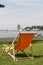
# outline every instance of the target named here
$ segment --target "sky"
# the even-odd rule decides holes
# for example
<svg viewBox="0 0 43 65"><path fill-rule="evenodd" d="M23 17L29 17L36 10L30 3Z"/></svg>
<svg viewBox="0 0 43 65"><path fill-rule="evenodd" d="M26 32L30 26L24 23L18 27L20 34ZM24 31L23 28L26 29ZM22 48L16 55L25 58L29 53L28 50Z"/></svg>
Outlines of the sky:
<svg viewBox="0 0 43 65"><path fill-rule="evenodd" d="M16 29L18 24L20 24L22 28L23 27L28 26L39 25L43 25L43 0L0 0L0 3L5 5L5 8L0 8L0 29Z"/></svg>

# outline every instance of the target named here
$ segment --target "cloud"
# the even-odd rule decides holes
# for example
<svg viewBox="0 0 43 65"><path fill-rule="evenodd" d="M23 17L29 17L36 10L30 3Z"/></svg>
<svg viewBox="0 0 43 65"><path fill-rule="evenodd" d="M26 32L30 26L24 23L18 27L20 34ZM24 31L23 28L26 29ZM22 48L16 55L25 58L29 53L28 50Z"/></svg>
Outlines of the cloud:
<svg viewBox="0 0 43 65"><path fill-rule="evenodd" d="M7 8L2 9L4 8L0 8L0 15L9 15L11 14L11 16L14 12L15 11ZM0 16L0 17L1 17L2 16Z"/></svg>
<svg viewBox="0 0 43 65"><path fill-rule="evenodd" d="M42 22L41 21L43 21L43 7L41 7L41 5L40 6L36 6L36 7L33 6L33 7L25 7L24 9L23 6L22 6L22 8L18 6L18 7L15 4L18 4L18 5L26 5L27 6L28 5L32 6L32 5L38 5L38 2L42 1L42 0L6 0L9 1L7 2L8 4L7 5L10 6L10 8L9 7L5 7L6 8L0 9L0 15L3 15L1 19L1 16L0 16L0 20L3 25L7 24L6 25L14 25L15 26L16 24L23 24L26 25L26 24L32 25L32 24L38 24L39 23L39 24L42 24ZM12 5L14 8L12 8ZM11 2L12 4L10 4ZM40 23L38 21L40 21ZM14 3L16 3L14 4ZM8 16L6 17L6 16ZM9 3L8 2L9 2ZM9 5L8 4L9 4ZM17 8L16 7L17 7ZM1 24L0 25L1 25Z"/></svg>
<svg viewBox="0 0 43 65"><path fill-rule="evenodd" d="M38 5L43 2L43 0L8 0L8 2L13 3L20 5Z"/></svg>
<svg viewBox="0 0 43 65"><path fill-rule="evenodd" d="M6 0L12 2L12 1L16 1L14 0Z"/></svg>
<svg viewBox="0 0 43 65"><path fill-rule="evenodd" d="M6 13L2 7L0 10L0 15L5 15Z"/></svg>
<svg viewBox="0 0 43 65"><path fill-rule="evenodd" d="M7 0L10 1L41 1L39 0Z"/></svg>
<svg viewBox="0 0 43 65"><path fill-rule="evenodd" d="M13 2L36 2L43 1L43 0L8 0L6 1Z"/></svg>

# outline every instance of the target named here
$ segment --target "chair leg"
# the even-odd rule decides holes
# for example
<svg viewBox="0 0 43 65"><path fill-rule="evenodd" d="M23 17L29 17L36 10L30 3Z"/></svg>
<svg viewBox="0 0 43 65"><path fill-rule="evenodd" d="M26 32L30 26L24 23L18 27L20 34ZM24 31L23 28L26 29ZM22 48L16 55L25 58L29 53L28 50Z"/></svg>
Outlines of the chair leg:
<svg viewBox="0 0 43 65"><path fill-rule="evenodd" d="M31 58L35 58L33 56L33 53L32 44L30 44L30 48L32 56Z"/></svg>
<svg viewBox="0 0 43 65"><path fill-rule="evenodd" d="M12 57L14 61L18 61L17 60L15 56L15 50L13 49L12 48L13 52L13 55L8 51L12 49L10 49L9 48L7 45L5 45L2 50L1 55L5 52L11 57Z"/></svg>
<svg viewBox="0 0 43 65"><path fill-rule="evenodd" d="M15 52L13 48L13 56L8 50L8 52L5 50L7 49L3 50L11 57L12 57L14 61L18 61L17 60L15 56Z"/></svg>
<svg viewBox="0 0 43 65"><path fill-rule="evenodd" d="M8 51L8 55L13 58L14 61L16 61L16 59L14 55L13 55L9 52Z"/></svg>
<svg viewBox="0 0 43 65"><path fill-rule="evenodd" d="M8 53L13 59L14 61L18 61L15 56L14 44L13 46L13 50L12 48L13 54L13 56L9 51Z"/></svg>
<svg viewBox="0 0 43 65"><path fill-rule="evenodd" d="M29 55L27 54L25 54L27 53L23 51L25 50L20 50L27 56Z"/></svg>

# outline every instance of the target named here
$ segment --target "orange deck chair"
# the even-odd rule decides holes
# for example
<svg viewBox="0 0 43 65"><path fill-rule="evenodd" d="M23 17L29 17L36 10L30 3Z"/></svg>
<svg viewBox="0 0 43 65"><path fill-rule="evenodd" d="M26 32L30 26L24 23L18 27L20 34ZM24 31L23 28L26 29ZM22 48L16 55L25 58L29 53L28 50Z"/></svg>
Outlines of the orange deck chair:
<svg viewBox="0 0 43 65"><path fill-rule="evenodd" d="M12 55L8 52L9 55L15 60L16 59L15 56L15 50L20 50L24 53L25 53L24 50L26 47L27 49L28 45L29 47L32 41L35 36L36 33L29 32L31 33L27 32L29 33L24 32L20 32L22 33L19 33L19 37L17 42L15 46L14 45L13 43L13 55ZM32 49L31 48L31 50L32 50Z"/></svg>
<svg viewBox="0 0 43 65"><path fill-rule="evenodd" d="M16 50L22 50L28 47L32 41L32 40L34 37L34 33L19 33L19 37L18 42L17 42L15 47L13 48Z"/></svg>

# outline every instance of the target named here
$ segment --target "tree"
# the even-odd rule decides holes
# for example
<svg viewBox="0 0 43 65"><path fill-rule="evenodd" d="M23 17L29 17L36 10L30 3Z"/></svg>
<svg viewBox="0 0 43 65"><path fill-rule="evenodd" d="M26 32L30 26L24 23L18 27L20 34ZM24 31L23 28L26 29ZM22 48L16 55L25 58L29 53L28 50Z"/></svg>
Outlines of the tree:
<svg viewBox="0 0 43 65"><path fill-rule="evenodd" d="M37 26L32 26L32 29L35 30L37 29Z"/></svg>
<svg viewBox="0 0 43 65"><path fill-rule="evenodd" d="M32 28L29 27L25 27L25 30L28 31Z"/></svg>
<svg viewBox="0 0 43 65"><path fill-rule="evenodd" d="M43 30L43 26L40 26L40 30Z"/></svg>
<svg viewBox="0 0 43 65"><path fill-rule="evenodd" d="M0 4L0 8L4 8L6 6L4 4Z"/></svg>

